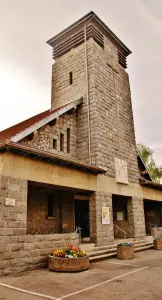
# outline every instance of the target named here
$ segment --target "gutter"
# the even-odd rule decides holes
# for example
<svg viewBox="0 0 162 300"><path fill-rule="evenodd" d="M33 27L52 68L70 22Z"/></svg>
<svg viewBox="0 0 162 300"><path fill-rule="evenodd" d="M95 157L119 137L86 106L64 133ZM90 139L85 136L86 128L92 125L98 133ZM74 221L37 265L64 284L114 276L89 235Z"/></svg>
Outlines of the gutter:
<svg viewBox="0 0 162 300"><path fill-rule="evenodd" d="M86 81L87 97L87 115L88 121L87 119L88 123L88 146L89 160L90 165L91 163L91 136L90 119L90 111L89 94L89 90L88 73L88 68L87 51L87 34L86 32L87 28L87 24L95 17L93 16L92 16L89 21L88 20L84 26L84 35L85 51L85 63L86 77Z"/></svg>

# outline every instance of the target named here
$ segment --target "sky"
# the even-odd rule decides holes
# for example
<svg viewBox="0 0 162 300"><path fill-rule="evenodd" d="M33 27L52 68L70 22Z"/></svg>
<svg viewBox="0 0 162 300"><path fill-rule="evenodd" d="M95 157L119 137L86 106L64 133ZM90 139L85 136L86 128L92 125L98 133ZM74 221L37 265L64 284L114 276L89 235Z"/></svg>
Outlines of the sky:
<svg viewBox="0 0 162 300"><path fill-rule="evenodd" d="M147 144L155 151L155 159L158 165L162 164L162 71L162 0L138 0L134 1L126 0L57 0L0 0L0 114L0 130L4 129L21 121L33 115L50 108L51 96L51 79L52 53L51 47L46 44L47 40L90 11L93 10L130 49L132 53L128 58L128 71L130 80L135 127L136 141Z"/></svg>

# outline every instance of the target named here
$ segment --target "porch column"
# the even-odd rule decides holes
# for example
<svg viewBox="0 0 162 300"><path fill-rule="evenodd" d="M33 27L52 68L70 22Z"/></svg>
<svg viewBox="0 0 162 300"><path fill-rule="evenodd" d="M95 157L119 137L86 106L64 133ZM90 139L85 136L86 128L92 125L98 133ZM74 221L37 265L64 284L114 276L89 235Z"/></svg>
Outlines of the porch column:
<svg viewBox="0 0 162 300"><path fill-rule="evenodd" d="M24 251L24 242L26 233L27 221L27 181L22 179L15 178L3 176L0 176L0 267L0 276L12 273L16 268L20 271L22 271L23 267L19 266L19 257L18 250ZM12 266L11 262L14 258L14 263Z"/></svg>
<svg viewBox="0 0 162 300"><path fill-rule="evenodd" d="M140 238L142 238L146 236L145 223L144 211L143 198L133 197L128 200L128 218L130 226L132 226L132 236L137 239Z"/></svg>
<svg viewBox="0 0 162 300"><path fill-rule="evenodd" d="M114 240L113 225L112 203L112 194L108 193L99 192L95 192L92 196L90 202L90 234L91 242L93 242L98 246L102 245L106 245ZM102 224L102 207L109 207L110 215L110 224Z"/></svg>
<svg viewBox="0 0 162 300"><path fill-rule="evenodd" d="M27 180L22 179L3 176L1 176L0 181L0 199L1 203L0 208L0 213L2 226L1 227L3 232L3 236L17 236L26 234L27 220Z"/></svg>

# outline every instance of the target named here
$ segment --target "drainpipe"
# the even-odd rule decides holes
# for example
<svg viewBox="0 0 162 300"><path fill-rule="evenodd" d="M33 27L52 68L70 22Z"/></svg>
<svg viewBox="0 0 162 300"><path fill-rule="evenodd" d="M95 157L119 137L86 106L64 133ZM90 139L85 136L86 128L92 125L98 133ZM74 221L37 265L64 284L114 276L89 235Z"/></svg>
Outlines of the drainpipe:
<svg viewBox="0 0 162 300"><path fill-rule="evenodd" d="M94 17L93 15L92 17L84 26L84 34L85 50L85 64L86 78L86 82L87 98L87 113L88 129L88 146L89 160L90 165L91 163L91 137L90 120L90 112L89 95L89 90L88 73L88 69L87 52L87 32L86 34L87 25Z"/></svg>

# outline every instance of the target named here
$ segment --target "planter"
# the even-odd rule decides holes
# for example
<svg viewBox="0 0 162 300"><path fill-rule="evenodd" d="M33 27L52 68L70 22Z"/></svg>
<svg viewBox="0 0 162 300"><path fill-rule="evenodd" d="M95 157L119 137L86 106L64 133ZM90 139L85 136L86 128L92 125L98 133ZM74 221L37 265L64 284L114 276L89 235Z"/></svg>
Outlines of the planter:
<svg viewBox="0 0 162 300"><path fill-rule="evenodd" d="M133 259L135 257L134 252L134 247L133 245L129 246L125 245L127 246L123 245L118 245L117 248L117 258L125 260Z"/></svg>
<svg viewBox="0 0 162 300"><path fill-rule="evenodd" d="M162 239L155 239L154 242L154 249L157 250L162 250Z"/></svg>
<svg viewBox="0 0 162 300"><path fill-rule="evenodd" d="M86 270L89 268L89 257L87 256L83 257L71 258L65 258L55 257L49 256L49 259L48 264L49 270L53 271L62 272L78 272Z"/></svg>

